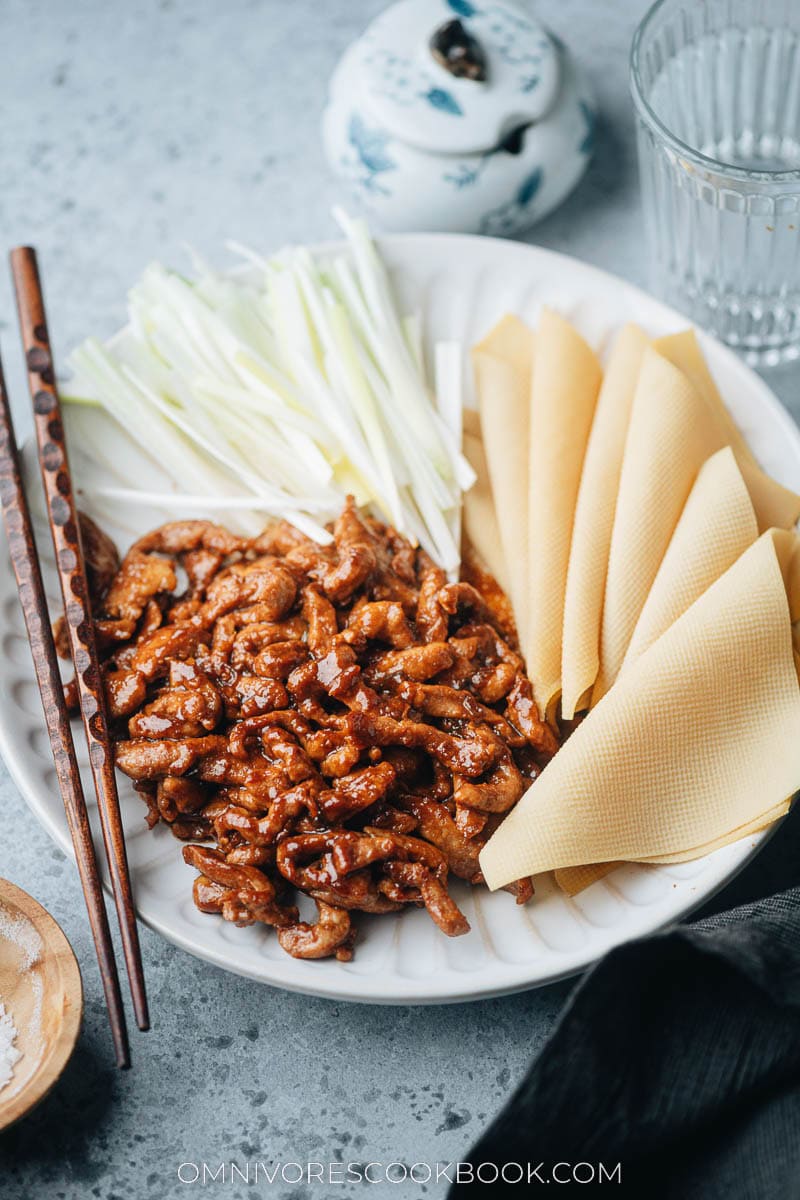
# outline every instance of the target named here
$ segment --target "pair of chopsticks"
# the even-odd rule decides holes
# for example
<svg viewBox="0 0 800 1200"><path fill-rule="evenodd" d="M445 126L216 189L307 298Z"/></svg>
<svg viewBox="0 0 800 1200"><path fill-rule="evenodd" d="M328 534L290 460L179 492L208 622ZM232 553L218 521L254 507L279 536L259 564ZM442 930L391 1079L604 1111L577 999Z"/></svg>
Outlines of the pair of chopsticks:
<svg viewBox="0 0 800 1200"><path fill-rule="evenodd" d="M149 1016L131 885L115 778L113 748L109 737L105 696L95 638L86 573L36 255L29 246L12 250L10 257L33 410L39 460L68 633L107 860L136 1021L141 1030L149 1029ZM130 1066L130 1051L118 973L81 778L67 710L28 504L26 499L7 392L0 363L0 501L53 756L95 944L118 1066Z"/></svg>

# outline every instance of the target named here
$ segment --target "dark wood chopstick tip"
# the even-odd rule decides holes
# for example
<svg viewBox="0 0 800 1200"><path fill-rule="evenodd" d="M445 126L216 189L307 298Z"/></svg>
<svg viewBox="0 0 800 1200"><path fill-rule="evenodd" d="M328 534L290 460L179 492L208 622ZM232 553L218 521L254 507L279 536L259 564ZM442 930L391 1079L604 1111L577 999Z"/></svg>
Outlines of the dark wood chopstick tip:
<svg viewBox="0 0 800 1200"><path fill-rule="evenodd" d="M27 244L23 244L12 248L9 252L9 259L12 269L17 263L21 263L33 259L35 262L36 254L35 248L31 245Z"/></svg>

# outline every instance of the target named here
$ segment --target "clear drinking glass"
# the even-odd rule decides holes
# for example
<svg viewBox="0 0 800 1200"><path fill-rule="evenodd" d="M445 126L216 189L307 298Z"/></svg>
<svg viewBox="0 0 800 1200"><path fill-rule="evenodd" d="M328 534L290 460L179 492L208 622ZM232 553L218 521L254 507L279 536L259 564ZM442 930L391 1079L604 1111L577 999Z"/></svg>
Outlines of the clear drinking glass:
<svg viewBox="0 0 800 1200"><path fill-rule="evenodd" d="M631 86L637 114L640 172L654 286L687 315L737 349L753 364L774 365L800 356L800 0L658 0L646 15L635 35L631 57Z"/></svg>

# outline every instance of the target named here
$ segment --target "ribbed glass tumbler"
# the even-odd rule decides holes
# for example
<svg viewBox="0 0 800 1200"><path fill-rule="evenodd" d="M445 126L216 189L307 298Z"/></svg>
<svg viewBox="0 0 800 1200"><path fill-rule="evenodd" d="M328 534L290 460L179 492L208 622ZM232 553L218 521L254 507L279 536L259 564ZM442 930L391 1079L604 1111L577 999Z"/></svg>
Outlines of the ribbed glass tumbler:
<svg viewBox="0 0 800 1200"><path fill-rule="evenodd" d="M631 58L631 86L637 114L639 162L653 286L683 312L741 352L753 364L774 365L800 356L800 0L658 0L635 33Z"/></svg>

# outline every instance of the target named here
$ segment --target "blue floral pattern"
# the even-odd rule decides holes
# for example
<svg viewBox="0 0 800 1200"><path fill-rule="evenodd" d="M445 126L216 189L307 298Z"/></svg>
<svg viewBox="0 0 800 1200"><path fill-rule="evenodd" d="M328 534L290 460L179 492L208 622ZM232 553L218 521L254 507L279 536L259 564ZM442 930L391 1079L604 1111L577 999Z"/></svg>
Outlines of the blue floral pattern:
<svg viewBox="0 0 800 1200"><path fill-rule="evenodd" d="M530 221L529 208L540 190L544 179L543 169L539 166L523 181L512 200L496 207L485 214L480 223L480 233L490 236L513 237Z"/></svg>
<svg viewBox="0 0 800 1200"><path fill-rule="evenodd" d="M369 127L358 113L353 113L348 124L348 141L355 153L351 156L343 156L341 166L352 182L369 191L377 192L384 195L390 195L389 190L378 182L377 176L396 169L397 165L386 149L391 138L382 129Z"/></svg>
<svg viewBox="0 0 800 1200"><path fill-rule="evenodd" d="M538 166L527 178L520 187L517 193L516 201L519 206L524 207L530 204L540 189L543 177L543 170Z"/></svg>
<svg viewBox="0 0 800 1200"><path fill-rule="evenodd" d="M493 156L493 152L489 152L482 155L475 161L469 162L463 161L456 163L453 169L443 174L442 179L453 186L458 191L475 185L478 181L488 163Z"/></svg>
<svg viewBox="0 0 800 1200"><path fill-rule="evenodd" d="M444 89L439 87L432 87L425 93L425 97L432 106L438 110L454 116L463 116L463 110L455 98L451 93Z"/></svg>
<svg viewBox="0 0 800 1200"><path fill-rule="evenodd" d="M465 19L475 16L478 11L474 5L467 0L447 0L449 7L459 16Z"/></svg>
<svg viewBox="0 0 800 1200"><path fill-rule="evenodd" d="M590 155L593 151L596 137L597 115L595 109L584 100L578 100L579 108L584 119L586 127L584 135L579 147L580 154Z"/></svg>
<svg viewBox="0 0 800 1200"><path fill-rule="evenodd" d="M387 153L386 148L390 137L382 130L369 128L359 114L354 113L351 117L348 129L348 139L351 145L357 150L360 160L370 173L374 174L394 169L396 164Z"/></svg>

